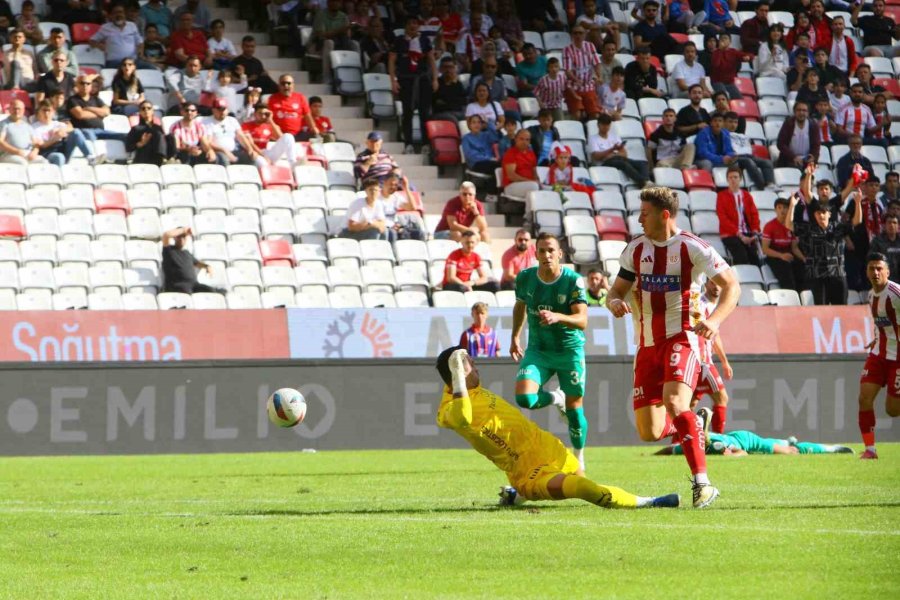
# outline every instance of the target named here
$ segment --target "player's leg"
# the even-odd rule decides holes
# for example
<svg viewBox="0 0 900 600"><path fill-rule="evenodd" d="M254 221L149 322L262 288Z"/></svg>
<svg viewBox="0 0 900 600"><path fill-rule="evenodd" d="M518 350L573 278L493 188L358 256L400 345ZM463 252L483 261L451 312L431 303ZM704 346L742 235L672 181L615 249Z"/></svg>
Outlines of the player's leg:
<svg viewBox="0 0 900 600"><path fill-rule="evenodd" d="M678 495L674 494L658 497L646 497L638 496L617 487L599 484L583 476L544 469L534 480L521 484L521 492L528 500L553 500L580 499L603 508L627 508L676 507L680 504Z"/></svg>
<svg viewBox="0 0 900 600"><path fill-rule="evenodd" d="M653 442L673 435L676 431L671 418L662 404L662 388L663 370L659 361L657 347L645 347L638 350L634 365L633 404L635 415L635 423L638 434L642 441Z"/></svg>
<svg viewBox="0 0 900 600"><path fill-rule="evenodd" d="M881 385L877 383L867 382L860 383L859 398L859 402L858 423L862 439L865 446L865 451L862 457L873 458L877 458L877 453L875 447L875 434L876 418L874 410L874 403L877 396L881 389Z"/></svg>
<svg viewBox="0 0 900 600"><path fill-rule="evenodd" d="M712 412L711 429L716 433L724 433L727 416L727 406L729 398L722 379L714 363L710 363L708 366L704 365L703 375L711 390L712 405Z"/></svg>
<svg viewBox="0 0 900 600"><path fill-rule="evenodd" d="M588 422L584 413L583 402L586 380L586 373L584 357L579 355L573 360L568 360L565 365L557 365L556 373L560 383L560 388L565 395L565 412L571 445L583 471L585 467L584 454L588 431Z"/></svg>
<svg viewBox="0 0 900 600"><path fill-rule="evenodd" d="M542 408L553 403L555 398L553 393L543 390L543 384L552 376L552 371L539 363L539 357L533 352L527 350L519 365L516 382L515 393L516 403L521 407L532 410Z"/></svg>
<svg viewBox="0 0 900 600"><path fill-rule="evenodd" d="M801 454L843 453L852 454L853 450L847 446L839 445L812 443L814 442L800 442L795 439L797 438L790 438L789 441L794 448Z"/></svg>

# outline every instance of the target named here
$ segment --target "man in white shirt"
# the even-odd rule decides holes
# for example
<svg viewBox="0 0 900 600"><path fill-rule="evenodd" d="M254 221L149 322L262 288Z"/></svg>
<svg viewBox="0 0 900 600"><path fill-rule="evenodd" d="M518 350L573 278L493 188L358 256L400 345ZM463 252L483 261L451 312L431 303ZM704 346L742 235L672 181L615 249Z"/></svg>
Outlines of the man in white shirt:
<svg viewBox="0 0 900 600"><path fill-rule="evenodd" d="M671 78L675 81L677 89L675 97L681 98L685 98L689 97L689 90L692 85L700 85L704 99L712 97L712 90L707 86L705 69L697 60L697 50L696 45L692 42L687 42L684 47L684 59L674 66Z"/></svg>
<svg viewBox="0 0 900 600"><path fill-rule="evenodd" d="M383 203L379 200L380 186L378 179L373 177L366 179L363 183L365 197L355 199L349 206L346 213L345 225L339 236L345 238L355 239L359 241L366 240L388 240L386 217Z"/></svg>
<svg viewBox="0 0 900 600"><path fill-rule="evenodd" d="M109 20L89 40L89 46L104 50L106 61L106 68L118 68L123 59L133 59L138 69L156 69L155 65L139 58L142 54L143 39L136 25L126 19L125 9L123 4L117 4L109 11Z"/></svg>
<svg viewBox="0 0 900 600"><path fill-rule="evenodd" d="M392 173L384 179L378 199L383 205L386 223L390 240L405 239L425 240L425 225L421 215L417 212L416 205L407 177L402 177L403 189L400 189L401 176Z"/></svg>
<svg viewBox="0 0 900 600"><path fill-rule="evenodd" d="M206 129L209 140L210 146L216 155L216 164L226 167L239 162L246 163L252 163L247 150L243 147L244 141L244 136L240 135L241 125L234 117L228 116L228 102L223 98L217 98L214 102L211 116L204 118L202 122Z"/></svg>
<svg viewBox="0 0 900 600"><path fill-rule="evenodd" d="M595 165L617 168L640 187L645 187L648 183L648 163L644 161L632 160L628 158L625 144L611 129L612 118L606 114L602 114L597 117L598 129L598 135L592 135L589 141L590 158Z"/></svg>

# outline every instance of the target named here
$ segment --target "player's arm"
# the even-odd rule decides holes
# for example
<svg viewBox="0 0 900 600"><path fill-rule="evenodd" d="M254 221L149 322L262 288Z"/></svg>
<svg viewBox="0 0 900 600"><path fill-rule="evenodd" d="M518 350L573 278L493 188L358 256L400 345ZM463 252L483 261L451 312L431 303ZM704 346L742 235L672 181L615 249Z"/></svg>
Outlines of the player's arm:
<svg viewBox="0 0 900 600"><path fill-rule="evenodd" d="M578 302L570 306L572 313L568 314L558 313L545 310L539 312L541 324L546 325L560 324L568 328L584 330L587 325L587 304Z"/></svg>
<svg viewBox="0 0 900 600"><path fill-rule="evenodd" d="M453 429L468 427L472 421L472 407L466 384L467 367L469 362L467 352L462 349L454 352L450 358L450 366L452 382L451 387L453 399L449 404L448 410L445 414L445 423Z"/></svg>
<svg viewBox="0 0 900 600"><path fill-rule="evenodd" d="M724 345L721 336L717 336L712 340L713 351L719 359L722 366L724 376L726 380L730 380L733 376L733 370L731 367L724 349Z"/></svg>
<svg viewBox="0 0 900 600"><path fill-rule="evenodd" d="M630 313L631 309L625 299L632 287L636 277L634 273L623 268L621 268L608 293L606 301L606 306L615 317L618 318Z"/></svg>
<svg viewBox="0 0 900 600"><path fill-rule="evenodd" d="M709 318L702 320L694 327L694 331L697 335L709 339L717 336L720 325L733 311L737 305L740 295L740 286L733 269L729 268L711 277L721 287L720 300Z"/></svg>
<svg viewBox="0 0 900 600"><path fill-rule="evenodd" d="M519 340L521 332L524 326L527 307L523 301L517 300L513 309L513 322L510 345L510 354L514 360L519 361L522 357L522 351Z"/></svg>

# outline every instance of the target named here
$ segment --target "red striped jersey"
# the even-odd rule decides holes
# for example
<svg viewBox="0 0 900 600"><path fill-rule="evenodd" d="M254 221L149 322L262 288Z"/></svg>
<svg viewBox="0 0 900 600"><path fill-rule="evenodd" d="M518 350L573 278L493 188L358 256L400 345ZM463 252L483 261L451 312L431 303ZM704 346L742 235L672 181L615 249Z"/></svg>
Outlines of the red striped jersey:
<svg viewBox="0 0 900 600"><path fill-rule="evenodd" d="M692 316L691 325L693 326L701 320L705 320L711 315L717 304L717 300L713 300L707 296L706 292L700 293L694 291L692 294ZM712 339L698 338L699 355L699 359L702 364L711 364L713 360L712 343Z"/></svg>
<svg viewBox="0 0 900 600"><path fill-rule="evenodd" d="M595 48L593 44L589 42L583 42L580 49L574 43L564 48L563 52L562 69L567 72L573 71L576 77L575 82L571 85L576 92L595 91L595 85L593 78L595 71L595 66L599 64L600 60Z"/></svg>
<svg viewBox="0 0 900 600"><path fill-rule="evenodd" d="M898 353L898 345L900 345L900 325L898 325L898 312L900 312L900 285L889 281L887 285L882 291L877 293L873 292L870 307L875 329L875 342L870 354L886 360L900 360Z"/></svg>
<svg viewBox="0 0 900 600"><path fill-rule="evenodd" d="M542 76L533 90L533 92L539 103L539 106L543 109L556 109L561 107L564 99L564 95L567 83L566 77L562 74L558 74L556 78L552 79L549 75Z"/></svg>
<svg viewBox="0 0 900 600"><path fill-rule="evenodd" d="M620 266L623 272L634 274L635 289L639 313L637 321L639 326L638 338L640 347L648 347L664 343L667 339L691 330L691 292L697 293L703 275L711 278L730 268L717 251L699 237L678 229L673 236L664 242L655 242L642 235L637 237L630 242L620 257Z"/></svg>
<svg viewBox="0 0 900 600"><path fill-rule="evenodd" d="M865 129L874 127L876 123L873 115L869 107L865 104L861 104L857 107L849 103L843 110L839 111L835 120L836 124L846 128L852 134L865 136Z"/></svg>
<svg viewBox="0 0 900 600"><path fill-rule="evenodd" d="M199 145L201 139L207 136L208 132L205 126L201 123L199 119L193 119L189 125L185 125L184 120L180 120L173 125L171 133L176 140L180 140L183 145L191 147Z"/></svg>

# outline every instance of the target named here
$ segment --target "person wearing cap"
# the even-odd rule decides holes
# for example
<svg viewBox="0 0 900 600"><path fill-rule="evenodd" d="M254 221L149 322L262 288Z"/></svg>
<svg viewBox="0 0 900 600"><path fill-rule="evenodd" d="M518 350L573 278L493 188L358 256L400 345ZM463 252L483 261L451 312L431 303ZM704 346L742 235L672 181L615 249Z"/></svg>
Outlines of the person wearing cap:
<svg viewBox="0 0 900 600"><path fill-rule="evenodd" d="M366 142L366 149L359 153L354 164L355 174L358 179L362 179L371 177L380 180L391 173L400 174L400 170L395 160L387 152L382 152L383 142L383 137L379 131L373 131L368 134Z"/></svg>
<svg viewBox="0 0 900 600"><path fill-rule="evenodd" d="M555 142L552 147L551 154L553 161L548 170L547 177L545 184L550 186L554 189L566 189L571 190L574 182L574 169L571 163L572 151L571 147L559 142Z"/></svg>
<svg viewBox="0 0 900 600"><path fill-rule="evenodd" d="M847 303L848 290L844 263L845 247L845 239L853 229L862 223L862 193L857 189L852 198L853 216L849 223L838 223L831 220L831 213L828 207L817 200L812 201L808 208L813 218L808 223L794 223L794 212L800 196L796 193L791 196L784 227L796 234L799 240L799 250L806 259L805 264L804 280L811 290L816 304L842 305Z"/></svg>
<svg viewBox="0 0 900 600"><path fill-rule="evenodd" d="M354 239L359 241L366 240L388 240L387 225L383 203L379 200L380 190L380 183L376 177L367 177L363 182L365 196L354 200L349 206L346 213L343 229L338 237Z"/></svg>
<svg viewBox="0 0 900 600"><path fill-rule="evenodd" d="M239 162L248 163L250 151L246 146L245 136L241 134L241 126L237 119L228 115L228 101L224 98L217 98L213 101L212 116L203 118L202 122L207 132L210 146L215 153L215 163L226 167L230 164L235 164Z"/></svg>
<svg viewBox="0 0 900 600"><path fill-rule="evenodd" d="M268 101L268 106L272 112L274 121L284 133L294 136L298 141L301 136L307 135L314 137L319 136L319 130L312 116L307 99L302 93L295 91L295 84L293 76L286 72L279 79L279 85L280 91L271 95ZM303 121L307 126L307 131L301 133Z"/></svg>
<svg viewBox="0 0 900 600"><path fill-rule="evenodd" d="M443 209L441 219L435 228L434 235L435 239L450 239L454 241L461 241L463 233L470 231L479 234L481 240L487 242L491 241L483 205L476 197L476 187L472 182L464 181L460 186L458 195L448 201Z"/></svg>
<svg viewBox="0 0 900 600"><path fill-rule="evenodd" d="M640 187L644 187L648 182L648 163L644 160L636 160L628 158L626 145L611 128L612 119L606 114L600 114L597 119L598 127L598 133L591 136L589 142L590 159L597 165L616 168Z"/></svg>
<svg viewBox="0 0 900 600"><path fill-rule="evenodd" d="M258 167L274 163L283 158L293 166L297 160L295 139L291 136L284 134L272 118L272 112L263 103L258 103L253 112L253 120L242 124L243 144L249 156Z"/></svg>

